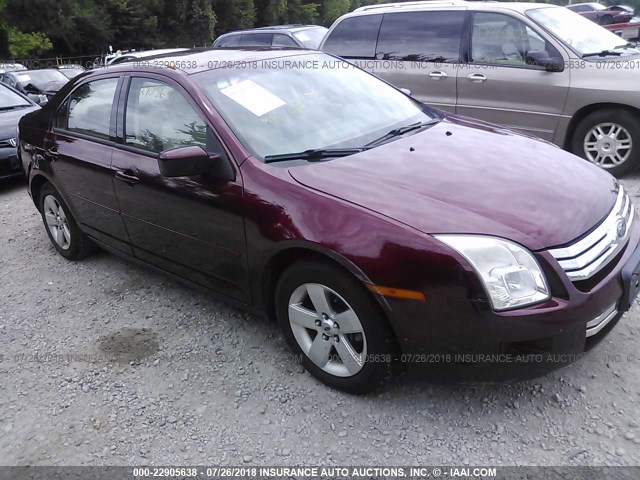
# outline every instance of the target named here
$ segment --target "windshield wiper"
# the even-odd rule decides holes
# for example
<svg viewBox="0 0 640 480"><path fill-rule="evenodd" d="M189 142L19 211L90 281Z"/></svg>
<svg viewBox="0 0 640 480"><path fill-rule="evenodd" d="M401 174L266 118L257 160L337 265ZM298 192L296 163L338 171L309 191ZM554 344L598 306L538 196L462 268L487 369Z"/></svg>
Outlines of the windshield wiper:
<svg viewBox="0 0 640 480"><path fill-rule="evenodd" d="M366 148L347 148L343 149L315 149L307 150L303 152L272 155L264 157L265 163L273 163L294 160L300 160L315 161L332 158L344 157L360 153L368 149Z"/></svg>
<svg viewBox="0 0 640 480"><path fill-rule="evenodd" d="M416 130L419 130L431 126L435 125L442 120L438 118L425 122L419 122L392 130L380 138L366 145L365 144L365 148L372 148L388 141L396 137L399 137Z"/></svg>
<svg viewBox="0 0 640 480"><path fill-rule="evenodd" d="M584 54L583 53L582 58L585 58L598 56L602 57L609 56L621 56L622 54L621 52L613 50L603 50L600 52L596 52Z"/></svg>
<svg viewBox="0 0 640 480"><path fill-rule="evenodd" d="M638 44L635 42L629 42L629 43L621 45L616 46L614 49L634 49L638 47Z"/></svg>

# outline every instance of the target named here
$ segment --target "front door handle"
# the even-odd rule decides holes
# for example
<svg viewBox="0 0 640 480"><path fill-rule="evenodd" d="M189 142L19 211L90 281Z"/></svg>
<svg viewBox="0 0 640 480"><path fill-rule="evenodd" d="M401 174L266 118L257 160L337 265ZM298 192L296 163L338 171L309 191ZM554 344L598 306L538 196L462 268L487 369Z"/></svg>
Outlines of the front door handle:
<svg viewBox="0 0 640 480"><path fill-rule="evenodd" d="M429 77L435 80L445 79L448 77L447 73L440 71L436 71L429 74Z"/></svg>
<svg viewBox="0 0 640 480"><path fill-rule="evenodd" d="M476 73L474 74L469 74L467 78L471 81L475 83L482 83L486 81L487 79L486 75Z"/></svg>
<svg viewBox="0 0 640 480"><path fill-rule="evenodd" d="M130 170L126 170L124 171L116 171L115 176L115 178L126 183L130 186L132 186L140 182L140 179L136 176Z"/></svg>

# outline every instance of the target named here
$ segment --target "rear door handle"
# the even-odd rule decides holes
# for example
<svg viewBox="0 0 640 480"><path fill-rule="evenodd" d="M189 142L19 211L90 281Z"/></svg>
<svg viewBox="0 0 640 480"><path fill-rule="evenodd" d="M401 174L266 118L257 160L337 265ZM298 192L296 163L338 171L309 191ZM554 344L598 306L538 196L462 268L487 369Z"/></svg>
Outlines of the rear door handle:
<svg viewBox="0 0 640 480"><path fill-rule="evenodd" d="M115 176L115 178L126 183L130 186L132 186L140 182L140 179L136 176L130 170L126 170L124 171L116 171Z"/></svg>
<svg viewBox="0 0 640 480"><path fill-rule="evenodd" d="M484 75L475 73L477 74L469 74L467 78L471 81L475 83L482 83L486 81L487 79L488 78Z"/></svg>
<svg viewBox="0 0 640 480"><path fill-rule="evenodd" d="M429 74L429 77L435 80L445 79L449 76L444 72L440 71L436 71Z"/></svg>

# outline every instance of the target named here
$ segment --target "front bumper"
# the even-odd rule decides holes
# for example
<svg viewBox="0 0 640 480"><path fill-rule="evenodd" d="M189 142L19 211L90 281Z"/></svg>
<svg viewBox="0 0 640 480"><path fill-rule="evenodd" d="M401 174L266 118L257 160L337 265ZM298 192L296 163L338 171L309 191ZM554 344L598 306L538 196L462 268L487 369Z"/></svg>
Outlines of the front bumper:
<svg viewBox="0 0 640 480"><path fill-rule="evenodd" d="M16 148L0 148L0 179L16 176L22 175L22 171L20 163L18 159L17 152Z"/></svg>
<svg viewBox="0 0 640 480"><path fill-rule="evenodd" d="M589 284L574 284L565 275L550 254L543 252L540 256L559 281L556 290L559 294L543 304L505 312L494 312L487 302L457 299L435 295L427 295L427 302L386 299L392 324L401 346L401 359L411 371L439 380L468 382L505 381L534 377L576 361L610 332L633 303L640 289L640 222L634 222L627 246L611 263L601 277Z"/></svg>

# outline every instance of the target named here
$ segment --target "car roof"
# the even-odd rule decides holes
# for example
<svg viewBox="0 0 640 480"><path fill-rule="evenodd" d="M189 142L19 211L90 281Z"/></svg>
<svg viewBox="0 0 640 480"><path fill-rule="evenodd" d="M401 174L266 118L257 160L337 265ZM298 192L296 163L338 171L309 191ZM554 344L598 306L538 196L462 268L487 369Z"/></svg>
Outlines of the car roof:
<svg viewBox="0 0 640 480"><path fill-rule="evenodd" d="M230 65L240 65L244 63L257 62L303 55L324 55L320 52L301 48L287 47L223 47L219 48L198 48L170 54L162 54L147 58L149 60L162 59L161 65L165 65L165 69L180 71L188 75L199 73L203 71L225 68ZM137 63L134 68L130 62L104 67L110 71L127 71L134 70L138 72L142 71L157 72L159 68L155 65L147 69Z"/></svg>
<svg viewBox="0 0 640 480"><path fill-rule="evenodd" d="M260 27L254 28L235 31L227 33L222 36L241 34L255 32L273 32L284 31L295 32L315 28L327 28L320 25L294 24L290 24L286 25L281 25Z"/></svg>
<svg viewBox="0 0 640 480"><path fill-rule="evenodd" d="M459 7L471 9L476 9L480 7L487 7L492 10L497 10L502 9L516 11L522 13L530 9L546 7L553 8L559 8L556 5L545 3L509 2L483 1L449 0L424 0L422 1L414 1L371 5L358 8L354 12L345 15L345 17L375 14L379 14L406 11L421 11L433 9L440 9L443 7Z"/></svg>
<svg viewBox="0 0 640 480"><path fill-rule="evenodd" d="M172 48L170 49L163 49L149 50L137 52L131 52L123 53L113 58L129 57L140 58L154 57L167 54L171 54L189 50L186 48Z"/></svg>
<svg viewBox="0 0 640 480"><path fill-rule="evenodd" d="M18 75L27 74L35 72L50 71L54 71L58 72L59 70L56 68L44 68L40 69L32 69L15 71L7 72L9 74L13 74Z"/></svg>

